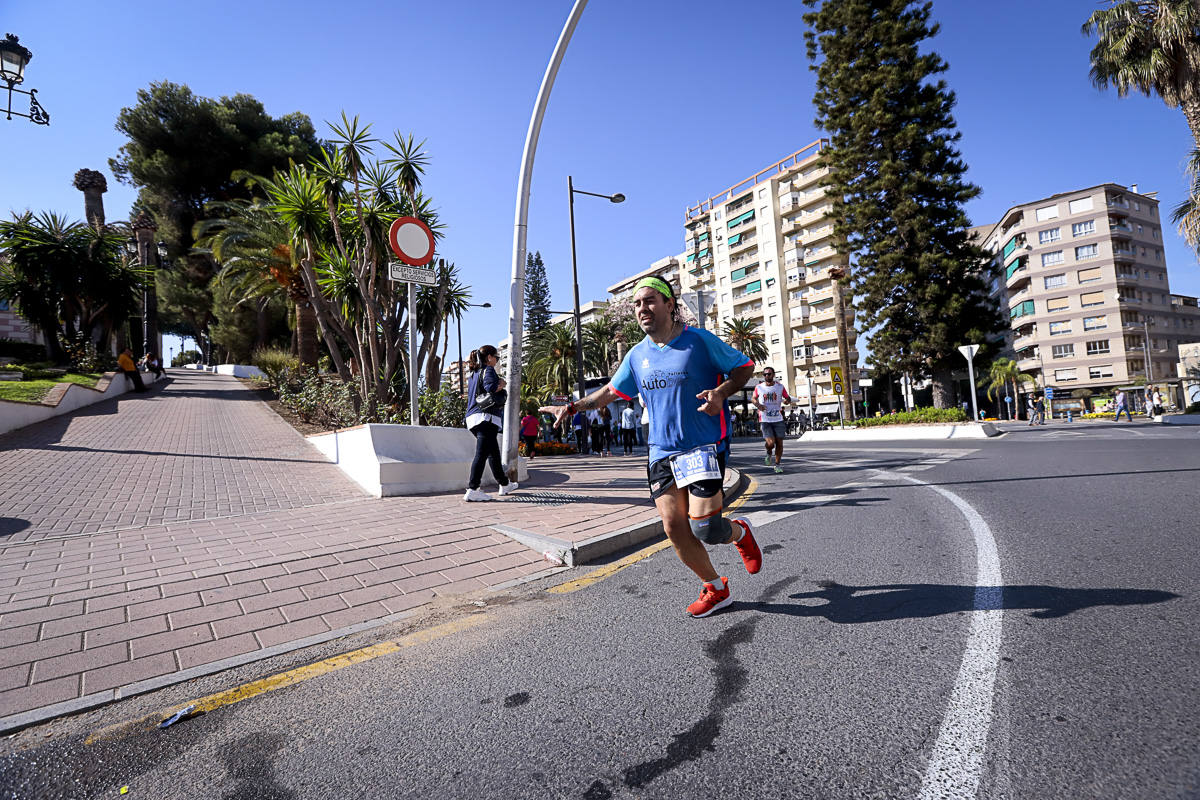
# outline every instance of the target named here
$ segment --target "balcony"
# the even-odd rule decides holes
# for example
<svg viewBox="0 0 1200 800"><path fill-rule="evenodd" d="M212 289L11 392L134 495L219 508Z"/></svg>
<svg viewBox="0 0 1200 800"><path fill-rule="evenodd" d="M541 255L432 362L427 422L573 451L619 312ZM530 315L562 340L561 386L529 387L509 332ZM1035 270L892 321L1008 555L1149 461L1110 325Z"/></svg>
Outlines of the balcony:
<svg viewBox="0 0 1200 800"><path fill-rule="evenodd" d="M822 351L814 349L814 353L812 359L815 363L823 363L836 362L840 360L839 351L835 348L829 348Z"/></svg>
<svg viewBox="0 0 1200 800"><path fill-rule="evenodd" d="M834 320L836 316L836 309L831 305L819 309L810 307L810 315L808 319L810 324L814 324L823 321Z"/></svg>
<svg viewBox="0 0 1200 800"><path fill-rule="evenodd" d="M1027 347L1036 346L1036 333L1028 333L1030 334L1020 335L1014 337L1012 346L1015 351L1019 351Z"/></svg>
<svg viewBox="0 0 1200 800"><path fill-rule="evenodd" d="M809 303L815 305L827 300L832 300L833 296L833 289L831 285L829 288L827 288L815 291L809 291L806 296Z"/></svg>
<svg viewBox="0 0 1200 800"><path fill-rule="evenodd" d="M793 193L788 195L784 195L780 197L779 210L781 215L785 215L801 208L800 195Z"/></svg>
<svg viewBox="0 0 1200 800"><path fill-rule="evenodd" d="M1025 273L1022 277L1017 279L1017 283L1023 280L1028 280L1030 276L1028 271L1029 267L1029 256L1021 256L1006 267L1006 284L1010 286L1014 285L1013 280L1015 276L1021 273Z"/></svg>
<svg viewBox="0 0 1200 800"><path fill-rule="evenodd" d="M763 316L763 305L761 301L759 302L743 305L738 309L739 314L745 317L755 318L756 317L761 319Z"/></svg>
<svg viewBox="0 0 1200 800"><path fill-rule="evenodd" d="M1034 304L1032 300L1025 301L1010 309L1010 319L1016 319L1025 316L1034 314Z"/></svg>
<svg viewBox="0 0 1200 800"><path fill-rule="evenodd" d="M829 326L821 328L815 328L811 329L809 336L813 342L822 341L836 341L837 337L837 331L836 326Z"/></svg>
<svg viewBox="0 0 1200 800"><path fill-rule="evenodd" d="M733 271L730 276L731 284L736 287L743 282L759 278L760 272L757 268L746 270L748 269L740 268Z"/></svg>
<svg viewBox="0 0 1200 800"><path fill-rule="evenodd" d="M788 218L783 219L781 223L781 231L784 236L789 236L801 232L804 228L799 216L796 217Z"/></svg>
<svg viewBox="0 0 1200 800"><path fill-rule="evenodd" d="M752 245L757 244L757 236L752 232L749 231L745 234L743 234L739 237L731 237L729 241L729 249L731 254L735 252L740 252L745 250Z"/></svg>
<svg viewBox="0 0 1200 800"><path fill-rule="evenodd" d="M831 223L820 227L811 229L807 231L804 237L804 244L811 246L816 245L820 242L833 236L834 232L834 227Z"/></svg>

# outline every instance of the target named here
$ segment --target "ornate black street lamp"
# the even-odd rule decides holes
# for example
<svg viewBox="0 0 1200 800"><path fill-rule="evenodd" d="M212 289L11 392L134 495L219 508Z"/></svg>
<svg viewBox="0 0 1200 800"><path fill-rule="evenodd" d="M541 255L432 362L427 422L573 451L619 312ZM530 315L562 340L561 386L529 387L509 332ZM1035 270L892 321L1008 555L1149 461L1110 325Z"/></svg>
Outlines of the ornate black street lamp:
<svg viewBox="0 0 1200 800"><path fill-rule="evenodd" d="M0 77L7 85L7 104L6 109L7 119L11 120L14 114L28 119L36 124L49 125L50 116L37 100L37 89L26 90L14 88L24 80L24 68L32 57L32 52L19 43L18 38L10 33L0 42ZM30 96L30 114L12 111L12 96L14 92Z"/></svg>

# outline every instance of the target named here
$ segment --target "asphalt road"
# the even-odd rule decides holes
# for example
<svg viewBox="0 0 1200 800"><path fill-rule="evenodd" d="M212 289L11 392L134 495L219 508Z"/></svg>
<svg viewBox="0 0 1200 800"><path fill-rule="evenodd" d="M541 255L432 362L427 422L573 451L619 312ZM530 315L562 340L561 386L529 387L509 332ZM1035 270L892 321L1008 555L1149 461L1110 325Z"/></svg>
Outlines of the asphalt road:
<svg viewBox="0 0 1200 800"><path fill-rule="evenodd" d="M1116 424L1014 428L998 441L817 448L789 441L784 476L762 467L760 444L739 441L734 456L760 483L741 510L752 514L767 561L761 574L747 577L732 547L715 552L739 602L704 621L684 616L699 584L666 549L571 594L544 591L582 571L446 607L409 625L209 678L16 734L0 743L0 797L115 798L123 785L131 798L587 798L805 797L1200 798L1200 634L1198 630L1200 430ZM431 626L443 636L185 720L163 731L149 724L107 729L221 688ZM1004 589L978 578L994 566ZM995 564L984 564L987 541L995 544Z"/></svg>

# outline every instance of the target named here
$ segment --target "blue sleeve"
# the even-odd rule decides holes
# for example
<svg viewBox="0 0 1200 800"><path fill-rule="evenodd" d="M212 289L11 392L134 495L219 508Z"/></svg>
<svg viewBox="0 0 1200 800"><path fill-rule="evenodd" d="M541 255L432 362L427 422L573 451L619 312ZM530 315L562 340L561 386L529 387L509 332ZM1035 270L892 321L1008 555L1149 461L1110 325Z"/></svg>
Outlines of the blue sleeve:
<svg viewBox="0 0 1200 800"><path fill-rule="evenodd" d="M612 388L628 402L638 393L637 381L630 362L634 351L631 347L610 381Z"/></svg>
<svg viewBox="0 0 1200 800"><path fill-rule="evenodd" d="M706 330L696 329L696 332L704 343L708 356L716 367L724 374L728 374L737 367L754 364L753 360L741 353L712 333Z"/></svg>
<svg viewBox="0 0 1200 800"><path fill-rule="evenodd" d="M499 380L493 367L488 366L483 369L482 381L484 392L493 393L496 391L499 384Z"/></svg>

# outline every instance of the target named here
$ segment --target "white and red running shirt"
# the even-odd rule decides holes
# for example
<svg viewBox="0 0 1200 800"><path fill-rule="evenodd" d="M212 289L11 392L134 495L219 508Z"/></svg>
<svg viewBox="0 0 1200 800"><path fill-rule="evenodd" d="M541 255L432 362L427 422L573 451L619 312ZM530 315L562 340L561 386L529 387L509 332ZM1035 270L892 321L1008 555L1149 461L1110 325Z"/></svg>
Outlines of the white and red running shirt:
<svg viewBox="0 0 1200 800"><path fill-rule="evenodd" d="M753 394L756 401L764 405L766 410L760 410L760 422L783 422L782 407L783 402L791 400L783 385L777 382L770 386L760 382L755 386Z"/></svg>

